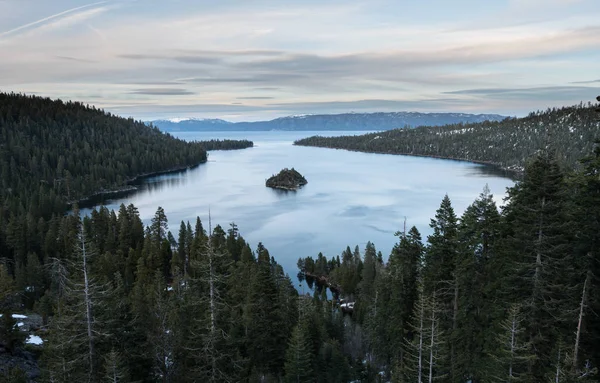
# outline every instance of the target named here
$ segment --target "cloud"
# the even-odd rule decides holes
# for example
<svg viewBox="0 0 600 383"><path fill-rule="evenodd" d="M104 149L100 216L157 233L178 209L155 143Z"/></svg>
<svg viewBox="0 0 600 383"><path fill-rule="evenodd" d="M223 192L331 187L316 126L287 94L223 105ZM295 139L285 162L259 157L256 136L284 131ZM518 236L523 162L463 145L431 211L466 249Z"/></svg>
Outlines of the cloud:
<svg viewBox="0 0 600 383"><path fill-rule="evenodd" d="M129 92L130 94L149 95L191 95L195 93L184 89L172 88L145 88L143 89L136 89Z"/></svg>
<svg viewBox="0 0 600 383"><path fill-rule="evenodd" d="M93 3L73 8L63 11L29 23L20 26L4 32L0 32L0 38L10 35L15 34L23 30L35 27L46 24L48 22L62 17L68 15L71 17L79 15L86 12L77 12L88 8L107 3L107 1L101 1Z"/></svg>
<svg viewBox="0 0 600 383"><path fill-rule="evenodd" d="M598 94L600 94L600 87L568 86L553 86L549 87L521 88L494 88L472 89L444 92L444 94L463 95L482 97L488 98L522 100L529 100L533 99L550 101L569 100L587 100L591 101Z"/></svg>
<svg viewBox="0 0 600 383"><path fill-rule="evenodd" d="M79 58L66 56L64 56L56 55L55 57L62 60L73 61L84 63L92 63L96 61Z"/></svg>
<svg viewBox="0 0 600 383"><path fill-rule="evenodd" d="M519 1L512 4L499 0L488 8L473 9L455 5L433 15L426 5L406 7L391 0L364 1L351 3L335 0L324 5L315 0L292 3L283 12L275 0L261 0L257 2L200 2L181 0L159 9L144 2L111 0L70 9L29 23L25 19L0 40L1 50L12 53L0 59L0 82L5 90L34 91L46 96L85 100L102 89L101 106L131 115L152 114L162 117L179 117L187 111L199 115L237 114L250 119L300 113L391 110L494 112L513 115L525 109L575 103L587 98L587 89L542 90L551 86L598 84L577 80L596 78L600 47L599 9L593 10L593 0L582 1L572 8L559 6L556 0L541 15L528 9L538 0ZM19 2L16 8L23 18L33 10L33 2ZM65 5L68 0L57 0L51 7ZM7 19L6 12L0 12L0 25ZM253 100L242 106L239 100Z"/></svg>
<svg viewBox="0 0 600 383"><path fill-rule="evenodd" d="M261 100L274 99L274 97L264 96L248 96L244 97L237 97L237 99L244 100Z"/></svg>
<svg viewBox="0 0 600 383"><path fill-rule="evenodd" d="M572 84L585 84L600 83L600 79L596 79L598 80L579 81L569 82Z"/></svg>
<svg viewBox="0 0 600 383"><path fill-rule="evenodd" d="M107 0L94 3L70 9L44 18L30 23L25 24L7 31L0 33L0 41L15 36L15 37L24 34L31 34L37 32L43 32L72 25L86 20L108 11L112 7L96 7L99 5L107 3Z"/></svg>

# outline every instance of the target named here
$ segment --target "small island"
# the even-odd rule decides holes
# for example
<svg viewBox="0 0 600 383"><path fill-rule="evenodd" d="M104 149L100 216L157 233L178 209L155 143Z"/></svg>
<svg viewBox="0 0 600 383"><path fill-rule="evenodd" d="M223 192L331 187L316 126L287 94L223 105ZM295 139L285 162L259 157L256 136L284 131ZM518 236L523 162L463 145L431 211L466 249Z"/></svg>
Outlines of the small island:
<svg viewBox="0 0 600 383"><path fill-rule="evenodd" d="M270 178L266 180L266 186L272 188L287 190L297 190L301 187L307 184L307 180L297 171L294 168L290 169L285 168L279 172L279 174L271 176Z"/></svg>

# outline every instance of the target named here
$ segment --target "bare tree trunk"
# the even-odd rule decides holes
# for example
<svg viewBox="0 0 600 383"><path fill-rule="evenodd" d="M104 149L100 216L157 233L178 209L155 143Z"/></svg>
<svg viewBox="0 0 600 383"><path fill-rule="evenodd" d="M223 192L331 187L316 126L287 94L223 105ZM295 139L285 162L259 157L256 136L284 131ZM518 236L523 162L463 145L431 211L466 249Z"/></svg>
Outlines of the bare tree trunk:
<svg viewBox="0 0 600 383"><path fill-rule="evenodd" d="M436 311L435 302L435 290L433 296L431 307L431 339L430 344L429 367L429 383L433 383L433 370L434 358L435 336L435 332L436 314L435 309Z"/></svg>
<svg viewBox="0 0 600 383"><path fill-rule="evenodd" d="M512 382L514 377L513 376L513 361L515 357L515 346L516 338L517 324L517 320L516 315L512 317L511 324L511 329L510 352L510 358L508 375L509 379L509 382Z"/></svg>
<svg viewBox="0 0 600 383"><path fill-rule="evenodd" d="M542 267L542 260L541 247L543 236L543 213L541 213L539 218L538 233L538 242L536 252L536 264L534 278L535 285L534 289L537 289ZM545 205L545 197L542 197L541 204L541 209L543 209Z"/></svg>
<svg viewBox="0 0 600 383"><path fill-rule="evenodd" d="M93 320L92 315L92 304L90 288L90 282L88 277L87 262L87 257L85 245L85 235L83 225L81 231L82 259L82 269L84 277L84 299L86 314L88 345L88 357L89 361L88 380L91 381L94 374L94 343L92 325Z"/></svg>
<svg viewBox="0 0 600 383"><path fill-rule="evenodd" d="M585 311L586 304L587 298L587 290L588 282L592 273L588 271L584 283L581 302L580 305L580 309L577 329L576 336L573 359L573 369L576 370L578 362L578 354L580 341L582 324Z"/></svg>
<svg viewBox="0 0 600 383"><path fill-rule="evenodd" d="M456 333L457 327L458 304L459 292L458 279L455 271L454 282L454 287L453 310L453 319L452 331ZM452 368L451 374L453 379L451 380L455 381L456 367L455 346L454 342L451 342L450 357L451 355L451 370Z"/></svg>
<svg viewBox="0 0 600 383"><path fill-rule="evenodd" d="M560 367L561 367L560 363L561 355L561 350L559 346L559 348L557 358L556 370L555 377L555 383L560 383L560 373L561 371Z"/></svg>
<svg viewBox="0 0 600 383"><path fill-rule="evenodd" d="M424 320L424 302L422 302L421 305L420 314L419 337L418 363L418 383L422 383L422 366L423 342Z"/></svg>

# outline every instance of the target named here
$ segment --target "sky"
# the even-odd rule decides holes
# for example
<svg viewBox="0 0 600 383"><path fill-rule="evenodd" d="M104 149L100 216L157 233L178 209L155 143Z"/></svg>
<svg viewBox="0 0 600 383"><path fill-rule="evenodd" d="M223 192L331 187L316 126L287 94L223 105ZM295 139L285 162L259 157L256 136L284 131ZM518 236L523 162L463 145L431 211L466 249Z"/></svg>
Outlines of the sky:
<svg viewBox="0 0 600 383"><path fill-rule="evenodd" d="M592 101L600 94L600 0L342 0L237 0L109 0L96 2L68 0L0 0L0 92L17 92L85 102L122 116L146 120L168 118L220 118L232 121L253 121L289 115L356 112L397 111L488 113L520 116L535 110Z"/></svg>

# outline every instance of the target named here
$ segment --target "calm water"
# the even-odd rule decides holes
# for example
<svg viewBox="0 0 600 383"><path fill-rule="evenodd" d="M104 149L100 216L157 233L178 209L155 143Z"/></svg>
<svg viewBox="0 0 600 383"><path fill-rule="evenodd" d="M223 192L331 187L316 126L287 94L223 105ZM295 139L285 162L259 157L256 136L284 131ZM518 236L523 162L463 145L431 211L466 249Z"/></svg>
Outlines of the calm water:
<svg viewBox="0 0 600 383"><path fill-rule="evenodd" d="M405 216L409 227L415 225L425 238L430 233L429 224L444 195L448 194L459 216L488 184L500 204L506 188L513 185L513 181L490 173L486 167L469 163L416 157L360 153L338 150L292 146L292 142L296 139L317 134L325 135L360 134L359 132L256 132L200 133L176 133L179 138L188 140L218 138L246 138L254 141L256 147L242 150L210 152L208 163L182 173L148 179L137 192L123 199L107 201L106 206L117 209L121 203L136 205L146 225L159 205L165 209L171 229L176 238L181 220L194 222L199 215L207 229L209 207L214 224L221 224L226 231L231 221L238 225L241 233L254 249L260 240L295 281L297 258L316 254L320 251L329 257L340 253L347 245L364 247L370 239L386 257L397 240L393 233L402 229ZM285 167L294 167L307 178L308 184L297 192L283 192L264 187L265 179Z"/></svg>

